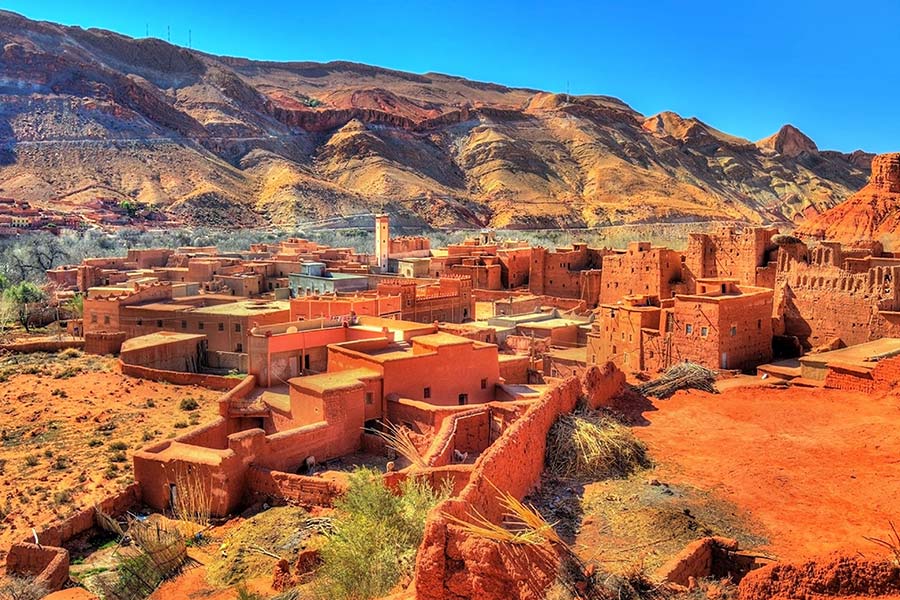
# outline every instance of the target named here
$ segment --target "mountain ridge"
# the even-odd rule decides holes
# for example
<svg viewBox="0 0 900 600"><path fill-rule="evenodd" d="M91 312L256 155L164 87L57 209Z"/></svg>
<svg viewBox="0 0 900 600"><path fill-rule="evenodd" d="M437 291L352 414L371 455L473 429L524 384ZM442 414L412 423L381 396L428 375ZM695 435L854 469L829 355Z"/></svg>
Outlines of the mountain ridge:
<svg viewBox="0 0 900 600"><path fill-rule="evenodd" d="M0 10L0 31L6 41L0 55L0 134L4 151L0 160L0 193L42 204L86 202L91 196L145 202L199 224L220 213L233 223L290 225L337 215L386 210L410 225L532 228L585 227L625 223L728 219L759 223L793 223L822 212L843 201L865 184L871 154L821 151L800 130L781 131L756 143L722 132L696 118L665 112L646 117L617 98L599 95L574 96L472 81L452 75L411 73L345 61L324 63L257 61L185 49L154 38L136 39L113 32L32 21Z"/></svg>

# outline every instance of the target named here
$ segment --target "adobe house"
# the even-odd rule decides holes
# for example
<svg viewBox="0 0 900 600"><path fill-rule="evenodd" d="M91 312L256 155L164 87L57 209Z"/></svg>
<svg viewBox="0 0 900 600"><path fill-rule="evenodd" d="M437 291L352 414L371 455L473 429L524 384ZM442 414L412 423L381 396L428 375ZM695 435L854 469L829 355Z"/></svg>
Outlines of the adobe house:
<svg viewBox="0 0 900 600"><path fill-rule="evenodd" d="M436 321L459 323L474 319L475 315L475 302L471 278L467 276L442 276L436 283L430 282L424 283L420 280L399 278L384 278L377 285L376 290L380 295L401 296L401 320L429 323Z"/></svg>
<svg viewBox="0 0 900 600"><path fill-rule="evenodd" d="M205 362L205 357L207 346L207 339L205 335L177 333L162 331L157 333L136 337L123 342L120 351L120 359L122 363L160 370L194 373L199 372L201 367Z"/></svg>
<svg viewBox="0 0 900 600"><path fill-rule="evenodd" d="M602 283L599 294L599 304L611 304L627 296L640 295L656 296L661 299L671 298L677 293L690 291L683 281L682 258L680 252L664 247L654 247L648 242L631 242L624 252L606 254L602 259Z"/></svg>
<svg viewBox="0 0 900 600"><path fill-rule="evenodd" d="M627 372L659 371L685 359L713 369L748 370L772 359L772 329L773 289L742 286L732 279L713 278L696 280L697 294L677 294L674 298L662 300L655 296L645 295L630 296L615 304L604 304L598 310L588 342L589 363L604 364L609 361Z"/></svg>
<svg viewBox="0 0 900 600"><path fill-rule="evenodd" d="M397 295L386 295L375 292L363 292L362 293L303 296L290 300L291 314L291 321L305 319L328 318L348 318L352 315L360 316L364 315L388 318L401 318L401 297Z"/></svg>
<svg viewBox="0 0 900 600"><path fill-rule="evenodd" d="M283 385L272 388L255 388L257 378L250 376L222 399L219 418L178 438L151 445L134 454L134 470L145 504L160 510L168 509L178 492L177 487L186 473L198 479L210 494L213 515L227 515L241 504L254 471L260 469L294 473L312 455L320 462L362 451L364 444L364 427L384 418L435 431L446 417L510 394L501 391L497 347L444 333L414 336L407 341L395 341L395 335L330 344L327 373L291 378Z"/></svg>
<svg viewBox="0 0 900 600"><path fill-rule="evenodd" d="M364 275L336 272L329 270L324 262L304 262L299 265L298 271L288 274L290 288L294 296L341 292L364 291L368 289L368 277Z"/></svg>
<svg viewBox="0 0 900 600"><path fill-rule="evenodd" d="M773 241L773 237L778 234L777 228L756 227L741 229L726 227L711 233L689 233L687 248L684 253L686 273L691 280L720 277L736 279L738 283L745 285L774 288L778 247Z"/></svg>
<svg viewBox="0 0 900 600"><path fill-rule="evenodd" d="M552 251L539 247L532 249L529 276L529 289L533 294L584 300L588 308L596 307L601 285L601 270L605 256L613 254L613 250L588 248L587 244L578 243L569 248L562 248Z"/></svg>

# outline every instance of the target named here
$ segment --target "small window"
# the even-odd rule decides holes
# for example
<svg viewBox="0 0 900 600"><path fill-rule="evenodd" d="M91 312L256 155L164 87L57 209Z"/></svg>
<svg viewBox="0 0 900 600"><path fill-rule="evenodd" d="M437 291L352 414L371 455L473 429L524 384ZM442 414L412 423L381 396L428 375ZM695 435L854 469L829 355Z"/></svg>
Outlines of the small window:
<svg viewBox="0 0 900 600"><path fill-rule="evenodd" d="M708 337L709 331L708 327L701 327L701 336L705 338L706 337Z"/></svg>
<svg viewBox="0 0 900 600"><path fill-rule="evenodd" d="M199 330L203 330L204 328L204 322L198 322L198 328Z"/></svg>
<svg viewBox="0 0 900 600"><path fill-rule="evenodd" d="M105 315L104 318L104 324L110 324L110 317L107 315ZM95 318L95 323L96 321L96 316Z"/></svg>
<svg viewBox="0 0 900 600"><path fill-rule="evenodd" d="M220 323L222 322L218 323L218 331L224 331L224 323Z"/></svg>
<svg viewBox="0 0 900 600"><path fill-rule="evenodd" d="M97 323L98 319L97 320L97 315L94 313L92 313L91 316L91 322L93 323ZM109 317L105 317L106 320ZM103 321L106 322L106 321L107 320Z"/></svg>
<svg viewBox="0 0 900 600"><path fill-rule="evenodd" d="M737 327L734 325L732 325L730 331L730 335L733 337L735 337L737 333Z"/></svg>
<svg viewBox="0 0 900 600"><path fill-rule="evenodd" d="M693 330L693 328L692 324L686 324L685 329L685 333L688 335L692 334Z"/></svg>
<svg viewBox="0 0 900 600"><path fill-rule="evenodd" d="M161 320L157 320L156 325L158 328L162 328L163 326L163 321Z"/></svg>
<svg viewBox="0 0 900 600"><path fill-rule="evenodd" d="M466 405L468 402L468 394L464 393L458 395L458 404L461 405Z"/></svg>
<svg viewBox="0 0 900 600"><path fill-rule="evenodd" d="M240 353L244 352L243 351L242 344L237 342L235 352Z"/></svg>
<svg viewBox="0 0 900 600"><path fill-rule="evenodd" d="M374 404L374 396L373 392L369 391L365 393L365 404L370 405Z"/></svg>
<svg viewBox="0 0 900 600"><path fill-rule="evenodd" d="M482 378L481 381L481 388L482 390L487 389L488 380L486 378Z"/></svg>
<svg viewBox="0 0 900 600"><path fill-rule="evenodd" d="M310 355L308 355L308 354L304 356L304 368L308 370L311 368Z"/></svg>
<svg viewBox="0 0 900 600"><path fill-rule="evenodd" d="M423 390L423 396L426 400L427 399L431 398L431 388L426 386Z"/></svg>
<svg viewBox="0 0 900 600"><path fill-rule="evenodd" d="M143 324L142 318L137 320L137 325L140 326L144 325Z"/></svg>
<svg viewBox="0 0 900 600"><path fill-rule="evenodd" d="M240 323L236 323L234 328L235 332L240 333L241 331L241 325Z"/></svg>
<svg viewBox="0 0 900 600"><path fill-rule="evenodd" d="M187 329L187 322L186 320L182 320L181 323L181 328L183 329Z"/></svg>
<svg viewBox="0 0 900 600"><path fill-rule="evenodd" d="M758 330L761 330L762 325L762 321L760 318L757 322L757 326Z"/></svg>

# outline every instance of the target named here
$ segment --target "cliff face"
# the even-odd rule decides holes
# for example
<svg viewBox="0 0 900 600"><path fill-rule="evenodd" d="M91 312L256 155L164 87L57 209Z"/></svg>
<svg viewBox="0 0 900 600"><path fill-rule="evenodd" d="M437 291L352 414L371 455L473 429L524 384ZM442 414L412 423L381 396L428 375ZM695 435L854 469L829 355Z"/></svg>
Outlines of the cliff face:
<svg viewBox="0 0 900 600"><path fill-rule="evenodd" d="M661 220L740 219L754 223L787 222L823 212L864 185L870 155L821 151L801 132L789 127L757 144L724 133L696 119L667 113L645 118L618 99L602 96L576 97L476 82L438 74L417 75L350 63L277 63L213 56L177 47L155 39L132 39L117 34L30 21L12 13L0 12L0 72L0 195L20 197L38 204L81 203L99 197L150 202L192 221L206 222L213 213L241 223L270 222L285 224L386 209L406 222L443 226L576 227Z"/></svg>
<svg viewBox="0 0 900 600"><path fill-rule="evenodd" d="M900 152L875 156L871 162L871 175L869 183L846 201L802 224L798 233L847 242L859 239L873 239L885 242L887 246L895 248L900 240Z"/></svg>

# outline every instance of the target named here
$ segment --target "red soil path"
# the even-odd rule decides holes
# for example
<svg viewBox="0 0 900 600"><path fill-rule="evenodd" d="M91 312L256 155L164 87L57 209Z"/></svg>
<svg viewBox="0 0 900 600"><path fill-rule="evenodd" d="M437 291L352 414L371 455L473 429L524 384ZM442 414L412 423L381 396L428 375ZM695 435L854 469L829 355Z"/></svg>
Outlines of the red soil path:
<svg viewBox="0 0 900 600"><path fill-rule="evenodd" d="M778 389L758 388L735 388L717 396L700 392L680 392L668 400L653 401L657 410L643 412L650 426L634 428L637 435L647 443L658 466L655 476L670 483L683 483L706 489L741 508L766 530L760 532L771 542L762 549L784 560L800 560L836 550L878 555L881 551L862 536L884 537L888 530L888 520L900 521L900 400L897 396L870 397L864 394L832 390L795 388Z"/></svg>

